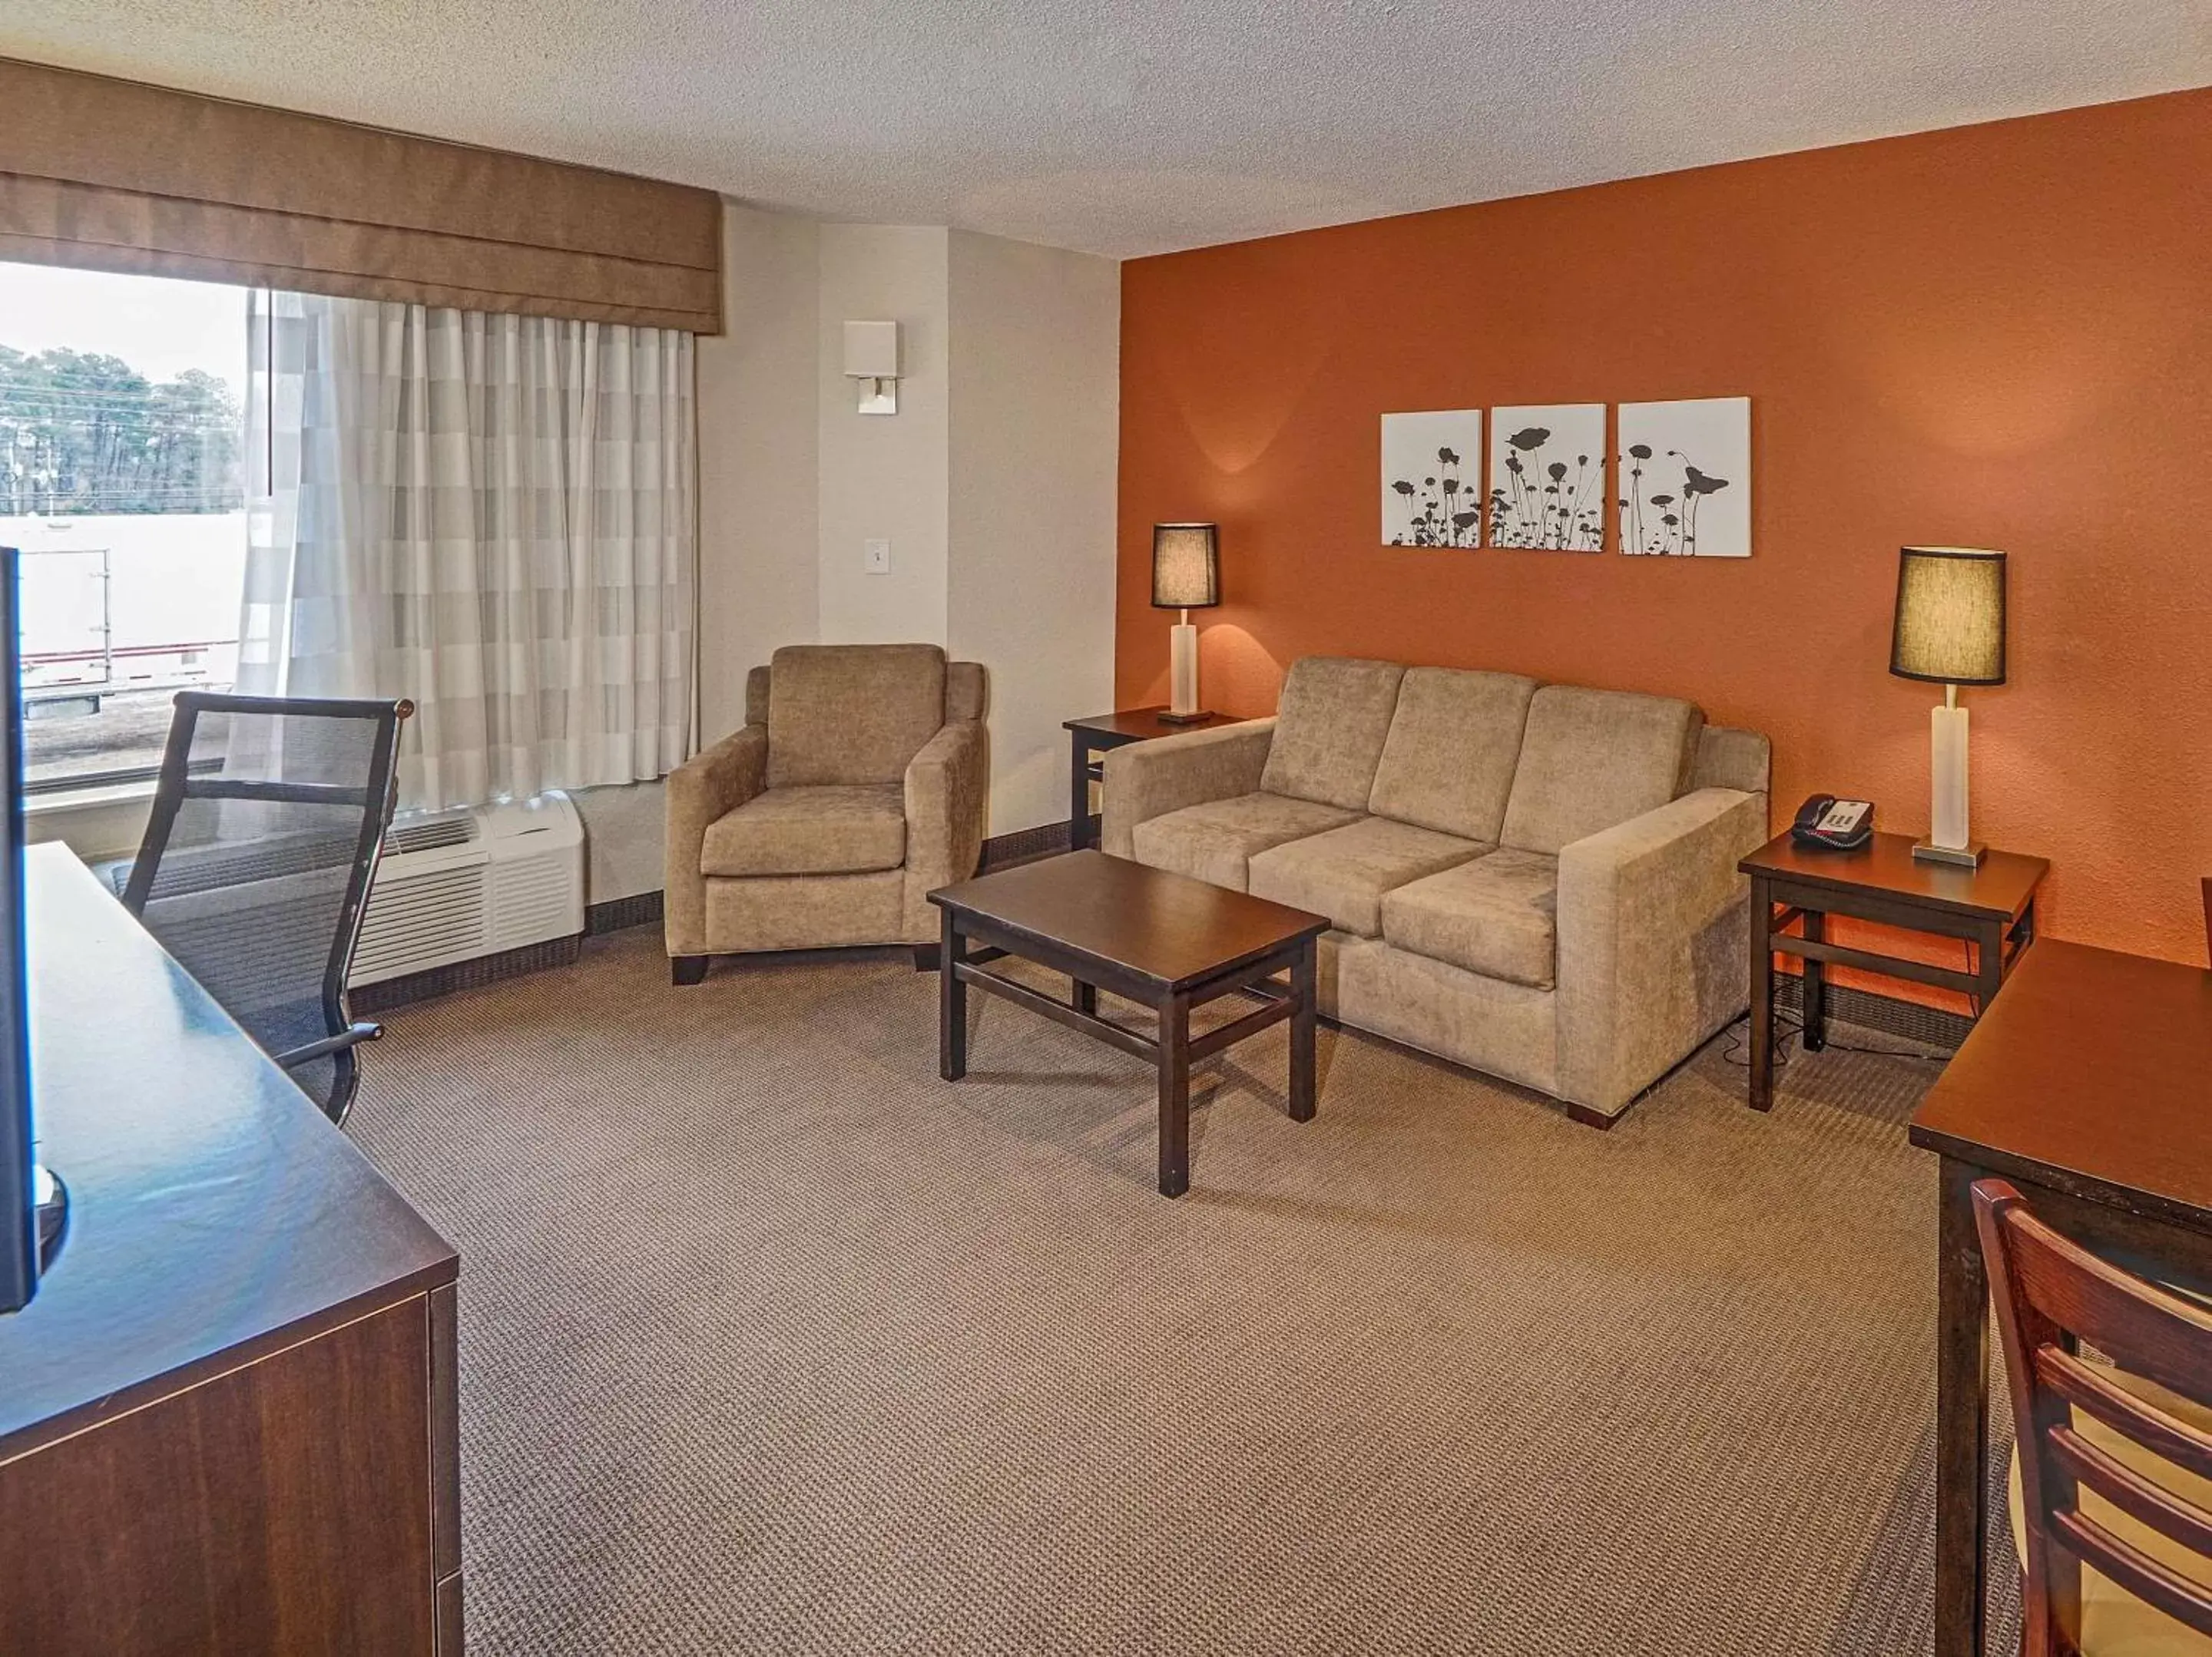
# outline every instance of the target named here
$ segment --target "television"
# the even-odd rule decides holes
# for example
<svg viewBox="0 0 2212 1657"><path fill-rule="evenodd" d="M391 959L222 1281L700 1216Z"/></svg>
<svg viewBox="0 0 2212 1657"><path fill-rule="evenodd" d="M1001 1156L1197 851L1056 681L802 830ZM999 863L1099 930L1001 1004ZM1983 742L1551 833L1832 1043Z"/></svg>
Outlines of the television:
<svg viewBox="0 0 2212 1657"><path fill-rule="evenodd" d="M61 1242L66 1196L58 1181L38 1165L34 1153L24 912L22 710L20 666L20 555L15 549L0 548L0 713L4 715L4 742L0 744L0 789L4 789L5 810L0 811L0 1315L22 1308L34 1296L41 1272Z"/></svg>

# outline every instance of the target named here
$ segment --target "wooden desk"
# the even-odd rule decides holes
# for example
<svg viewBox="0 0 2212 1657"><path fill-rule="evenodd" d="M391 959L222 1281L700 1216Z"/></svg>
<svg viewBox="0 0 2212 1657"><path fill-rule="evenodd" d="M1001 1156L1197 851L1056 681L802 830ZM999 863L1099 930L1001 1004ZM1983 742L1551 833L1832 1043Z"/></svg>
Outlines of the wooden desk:
<svg viewBox="0 0 2212 1657"><path fill-rule="evenodd" d="M1210 713L1187 722L1169 722L1161 717L1168 709L1159 705L1066 720L1063 727L1071 732L1069 850L1079 850L1096 846L1097 838L1090 802L1090 785L1103 775L1103 767L1094 756L1129 744L1242 722L1235 716Z"/></svg>
<svg viewBox="0 0 2212 1657"><path fill-rule="evenodd" d="M2034 939L2034 898L2049 866L2044 859L1992 851L1974 868L1913 859L1910 836L1876 832L1866 847L1848 853L1803 848L1785 831L1738 865L1751 879L1751 963L1748 1102L1753 1109L1768 1110L1772 1102L1774 953L1790 954L1802 962L1802 1040L1807 1051L1820 1051L1825 1044L1826 967L1841 965L1960 992L1976 998L1978 1013L1986 1011L2014 963ZM1835 944L1827 935L1826 921L1832 914L1963 940L1972 947L1972 968L1950 968Z"/></svg>
<svg viewBox="0 0 2212 1657"><path fill-rule="evenodd" d="M64 849L40 846L27 857L28 944L36 1122L43 1159L70 1188L70 1231L31 1305L0 1320L0 1652L99 1657L460 1652L460 1599L455 1326L457 1257L312 1103Z"/></svg>
<svg viewBox="0 0 2212 1657"><path fill-rule="evenodd" d="M1936 1657L1982 1657L1985 1560L1993 1548L2009 1563L2009 1542L1984 1535L1987 1473L1987 1284L1968 1194L1976 1178L1999 1174L2019 1186L2033 1211L2064 1232L2145 1273L2201 1290L2212 1290L2212 972L2045 939L2021 963L1911 1119L1910 1140L1942 1156L1938 1261Z"/></svg>

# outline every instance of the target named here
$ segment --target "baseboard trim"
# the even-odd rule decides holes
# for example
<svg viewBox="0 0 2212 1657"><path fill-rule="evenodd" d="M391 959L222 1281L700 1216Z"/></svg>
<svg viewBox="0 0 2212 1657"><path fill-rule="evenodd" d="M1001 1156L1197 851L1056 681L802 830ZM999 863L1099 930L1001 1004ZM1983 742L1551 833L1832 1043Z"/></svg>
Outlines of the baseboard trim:
<svg viewBox="0 0 2212 1657"><path fill-rule="evenodd" d="M983 843L980 872L988 873L1065 853L1070 849L1070 824L1063 820L987 839Z"/></svg>
<svg viewBox="0 0 2212 1657"><path fill-rule="evenodd" d="M1826 989L1829 1017L1934 1047L1955 1050L1971 1030L1974 1022L1970 1017L1875 992L1832 984ZM1802 1016L1802 983L1796 974L1778 975L1775 988L1775 1005L1795 1016Z"/></svg>
<svg viewBox="0 0 2212 1657"><path fill-rule="evenodd" d="M368 985L349 992L349 1007L355 1015L366 1015L540 971L574 965L580 957L584 934L578 933Z"/></svg>
<svg viewBox="0 0 2212 1657"><path fill-rule="evenodd" d="M586 908L585 936L594 937L640 926L661 924L665 915L664 892L659 889L592 905Z"/></svg>

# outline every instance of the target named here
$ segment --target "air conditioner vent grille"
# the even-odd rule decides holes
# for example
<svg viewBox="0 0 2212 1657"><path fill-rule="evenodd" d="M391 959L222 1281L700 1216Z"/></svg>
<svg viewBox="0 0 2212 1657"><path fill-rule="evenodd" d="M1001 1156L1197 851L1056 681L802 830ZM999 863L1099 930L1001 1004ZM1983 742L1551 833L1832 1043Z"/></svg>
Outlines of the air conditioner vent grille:
<svg viewBox="0 0 2212 1657"><path fill-rule="evenodd" d="M373 890L349 980L363 984L415 969L422 963L465 958L486 952L486 868L478 865L433 871L388 883L380 877Z"/></svg>
<svg viewBox="0 0 2212 1657"><path fill-rule="evenodd" d="M386 855L403 855L468 844L477 837L478 827L474 812L463 812L441 815L398 825L386 831L382 847Z"/></svg>

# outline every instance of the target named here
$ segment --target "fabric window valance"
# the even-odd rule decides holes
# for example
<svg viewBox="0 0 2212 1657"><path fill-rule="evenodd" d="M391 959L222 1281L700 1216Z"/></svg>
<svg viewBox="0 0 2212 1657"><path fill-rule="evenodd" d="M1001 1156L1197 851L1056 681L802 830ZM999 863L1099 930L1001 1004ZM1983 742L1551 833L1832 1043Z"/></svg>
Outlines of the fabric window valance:
<svg viewBox="0 0 2212 1657"><path fill-rule="evenodd" d="M316 294L715 333L721 330L720 202L711 191L14 60L0 58L0 258L220 281Z"/></svg>

